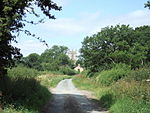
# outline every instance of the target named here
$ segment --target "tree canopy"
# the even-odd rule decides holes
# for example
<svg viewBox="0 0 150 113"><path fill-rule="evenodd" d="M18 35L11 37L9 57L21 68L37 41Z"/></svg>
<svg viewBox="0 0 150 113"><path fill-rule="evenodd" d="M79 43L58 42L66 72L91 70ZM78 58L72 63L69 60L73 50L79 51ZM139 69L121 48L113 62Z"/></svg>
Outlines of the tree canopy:
<svg viewBox="0 0 150 113"><path fill-rule="evenodd" d="M147 6L150 10L150 1L147 1L146 5L145 3L145 9Z"/></svg>
<svg viewBox="0 0 150 113"><path fill-rule="evenodd" d="M150 61L150 55L149 57L150 48L149 43L150 45L150 26L146 26L138 27L134 29L133 28L128 26L129 25L118 25L114 27L113 26L104 28L98 33L93 35L93 36L85 38L82 44L83 44L81 50L80 49L82 58L83 56L85 66L86 68L91 70L92 72L96 72L106 68L106 69L111 67L111 65L118 63L124 63L130 65L131 65L132 68L139 68L137 67L142 66L145 64Z"/></svg>
<svg viewBox="0 0 150 113"><path fill-rule="evenodd" d="M61 7L57 6L58 5L50 0L1 0L0 3L0 63L0 75L3 73L5 68L12 65L13 58L19 58L21 55L18 48L12 46L11 43L13 41L17 42L16 41L16 36L19 35L19 32L23 32L27 34L28 35L33 35L31 36L35 37L35 35L30 33L31 32L27 30L23 30L23 29L27 22L28 23L35 24L35 22L30 20L27 20L27 14L29 14L33 15L38 18L41 16L36 12L35 7L37 7L41 9L41 12L43 12L43 14L51 19L55 19L54 15L52 15L50 11L53 10L61 10ZM40 39L40 41L44 42L44 43L46 42ZM40 38L38 37L37 37L38 39ZM38 21L41 22L43 21Z"/></svg>
<svg viewBox="0 0 150 113"><path fill-rule="evenodd" d="M53 46L49 49L45 50L41 55L35 54L37 53L33 53L29 55L26 57L21 58L20 62L19 62L16 64L21 64L22 66L22 64L27 67L42 71L60 71L61 68L64 67L72 68L74 64L73 65L73 61L69 58L67 54L69 49L67 48L69 47L63 46L59 46L55 45Z"/></svg>
<svg viewBox="0 0 150 113"><path fill-rule="evenodd" d="M54 45L52 48L45 50L45 52L41 54L41 57L42 65L44 69L45 70L54 71L58 71L61 66L71 65L70 64L71 62L68 56L66 55L69 49L67 47L63 46L58 46Z"/></svg>

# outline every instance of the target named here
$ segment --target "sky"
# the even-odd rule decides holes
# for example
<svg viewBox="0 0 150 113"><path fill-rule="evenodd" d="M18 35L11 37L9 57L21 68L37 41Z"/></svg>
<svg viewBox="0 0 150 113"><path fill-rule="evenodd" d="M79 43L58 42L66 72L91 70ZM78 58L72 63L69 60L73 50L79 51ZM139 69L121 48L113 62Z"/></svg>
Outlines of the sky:
<svg viewBox="0 0 150 113"><path fill-rule="evenodd" d="M47 18L44 17L41 13L38 8L36 8L37 12L42 15L41 18L45 18L45 23L36 25L26 25L25 29L29 30L33 33L40 37L48 43L50 49L54 44L55 45L67 46L70 50L78 50L82 47L82 43L84 39L86 36L90 36L97 33L98 32L100 32L102 28L113 25L114 26L118 24L123 25L121 24L129 25L134 28L137 27L144 25L150 25L150 11L148 8L144 8L144 4L148 0L52 0L60 6L62 6L62 10L60 11L54 11L50 12L57 18L55 20L51 20ZM32 37L26 36L25 34L21 33L17 39L18 43L13 43L13 45L21 49L21 54L22 52L23 56L27 56L32 53L36 53L40 54L46 50L48 48L36 39ZM31 15L27 15L29 20L33 20L37 21L37 19Z"/></svg>

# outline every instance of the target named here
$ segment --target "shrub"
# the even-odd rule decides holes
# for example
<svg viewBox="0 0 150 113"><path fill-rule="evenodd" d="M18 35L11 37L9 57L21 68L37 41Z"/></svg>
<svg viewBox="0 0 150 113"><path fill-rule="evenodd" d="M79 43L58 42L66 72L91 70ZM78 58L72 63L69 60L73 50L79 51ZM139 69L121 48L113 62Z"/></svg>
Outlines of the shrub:
<svg viewBox="0 0 150 113"><path fill-rule="evenodd" d="M115 99L116 100L114 95L111 91L111 90L102 89L104 90L101 92L100 93L101 97L100 95L100 103L101 103L103 107L108 108L109 108L115 103Z"/></svg>
<svg viewBox="0 0 150 113"><path fill-rule="evenodd" d="M73 75L77 74L77 72L69 67L61 67L59 70L60 72L66 75Z"/></svg>
<svg viewBox="0 0 150 113"><path fill-rule="evenodd" d="M89 72L89 70L83 70L80 74L84 76L88 76L87 75Z"/></svg>
<svg viewBox="0 0 150 113"><path fill-rule="evenodd" d="M99 74L96 78L97 82L99 82L103 85L107 85L108 86L114 82L118 81L120 79L125 78L123 77L127 76L131 69L130 70L130 66L123 64L118 64L110 70L106 70L99 73Z"/></svg>
<svg viewBox="0 0 150 113"><path fill-rule="evenodd" d="M14 68L8 70L8 76L12 78L22 77L21 78L23 77L24 78L29 78L37 76L39 73L37 70L28 68L27 67L19 66L18 67L14 67Z"/></svg>

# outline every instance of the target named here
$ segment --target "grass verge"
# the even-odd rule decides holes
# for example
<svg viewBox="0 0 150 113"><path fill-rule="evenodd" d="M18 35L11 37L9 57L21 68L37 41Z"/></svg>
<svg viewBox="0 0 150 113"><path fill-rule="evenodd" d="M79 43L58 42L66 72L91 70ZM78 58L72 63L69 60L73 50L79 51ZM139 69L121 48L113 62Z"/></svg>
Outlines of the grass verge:
<svg viewBox="0 0 150 113"><path fill-rule="evenodd" d="M128 81L128 79L123 79L116 82L109 86L105 86L100 83L96 82L96 81L95 77L89 78L86 77L82 75L78 76L75 76L73 79L73 83L76 84L74 85L80 89L87 90L94 92L94 94L102 107L104 107L108 109L110 113L150 113L150 88L149 86L150 84L138 82L139 81L134 81L132 80Z"/></svg>

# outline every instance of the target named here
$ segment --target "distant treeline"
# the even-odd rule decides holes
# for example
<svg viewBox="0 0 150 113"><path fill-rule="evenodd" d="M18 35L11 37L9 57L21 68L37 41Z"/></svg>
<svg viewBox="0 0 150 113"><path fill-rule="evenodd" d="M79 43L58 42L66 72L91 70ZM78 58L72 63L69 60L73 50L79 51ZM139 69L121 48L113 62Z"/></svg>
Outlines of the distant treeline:
<svg viewBox="0 0 150 113"><path fill-rule="evenodd" d="M67 54L68 50L69 50L68 47L64 46L59 46L55 45L49 49L45 50L41 55L36 54L38 53L33 53L27 56L28 57L23 57L18 61L16 63L17 66L20 65L30 68L37 69L35 70L42 71L48 71L59 72L63 74L67 74L71 75L75 74L75 71L73 70L74 66L74 61L69 58Z"/></svg>

